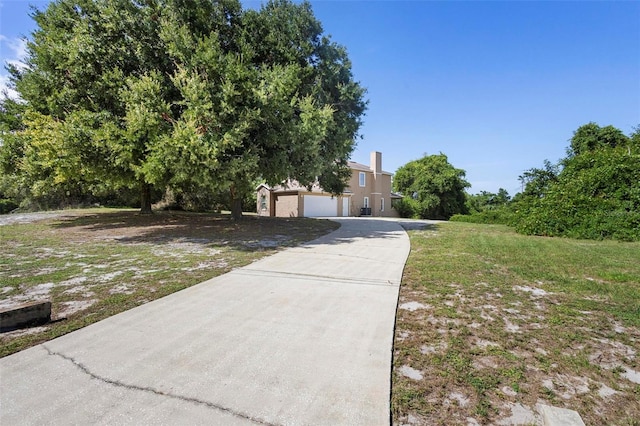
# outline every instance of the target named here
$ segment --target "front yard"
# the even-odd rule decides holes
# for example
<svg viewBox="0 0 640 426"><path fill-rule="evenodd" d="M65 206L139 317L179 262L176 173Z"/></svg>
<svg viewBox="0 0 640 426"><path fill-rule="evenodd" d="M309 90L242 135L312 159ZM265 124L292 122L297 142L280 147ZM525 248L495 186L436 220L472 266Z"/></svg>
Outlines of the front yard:
<svg viewBox="0 0 640 426"><path fill-rule="evenodd" d="M586 424L640 425L640 244L531 237L516 234L507 227L458 223L444 223L421 230L409 231L412 249L403 277L396 325L392 395L392 411L394 424L446 425L457 424L541 424L535 408L536 403L576 410Z"/></svg>

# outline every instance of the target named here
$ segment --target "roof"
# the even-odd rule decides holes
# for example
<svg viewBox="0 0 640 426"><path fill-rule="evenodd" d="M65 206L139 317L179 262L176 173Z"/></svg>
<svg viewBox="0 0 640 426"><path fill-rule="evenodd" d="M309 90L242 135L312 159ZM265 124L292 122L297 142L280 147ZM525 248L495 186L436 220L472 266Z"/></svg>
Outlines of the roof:
<svg viewBox="0 0 640 426"><path fill-rule="evenodd" d="M264 183L257 187L257 191L262 187L263 187L271 191L278 192L294 192L298 191L309 192L309 189L305 185L301 185L298 181L289 179L282 184L271 187ZM321 193L323 192L318 182L315 182L311 188L310 192L315 193Z"/></svg>
<svg viewBox="0 0 640 426"><path fill-rule="evenodd" d="M370 166L355 162L351 161L348 161L348 166L353 170L372 172L374 170L370 168ZM392 175L392 173L386 171L382 171L382 174Z"/></svg>

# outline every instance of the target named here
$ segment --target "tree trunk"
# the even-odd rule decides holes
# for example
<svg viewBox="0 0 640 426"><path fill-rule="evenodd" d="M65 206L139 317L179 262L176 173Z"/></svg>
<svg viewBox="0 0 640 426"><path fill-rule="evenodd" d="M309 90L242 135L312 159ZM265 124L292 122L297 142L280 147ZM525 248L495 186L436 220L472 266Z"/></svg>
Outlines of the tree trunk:
<svg viewBox="0 0 640 426"><path fill-rule="evenodd" d="M230 189L231 213L233 220L240 220L242 217L242 200L237 192L235 187L233 185Z"/></svg>
<svg viewBox="0 0 640 426"><path fill-rule="evenodd" d="M151 185L145 182L141 182L141 207L140 214L152 214L151 201Z"/></svg>

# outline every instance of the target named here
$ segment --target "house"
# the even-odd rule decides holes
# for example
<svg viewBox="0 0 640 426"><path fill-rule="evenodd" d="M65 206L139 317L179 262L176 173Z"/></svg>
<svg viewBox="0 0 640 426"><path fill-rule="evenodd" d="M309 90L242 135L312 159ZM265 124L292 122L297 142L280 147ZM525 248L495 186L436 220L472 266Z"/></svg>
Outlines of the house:
<svg viewBox="0 0 640 426"><path fill-rule="evenodd" d="M293 217L325 217L350 216L398 217L398 212L394 207L392 201L403 197L391 192L391 184L392 174L382 170L382 154L378 152L372 152L369 166L350 161L351 177L344 192L336 197L324 192L317 182L310 189L294 181L289 181L285 184L272 188L263 183L257 189L257 211L259 216Z"/></svg>

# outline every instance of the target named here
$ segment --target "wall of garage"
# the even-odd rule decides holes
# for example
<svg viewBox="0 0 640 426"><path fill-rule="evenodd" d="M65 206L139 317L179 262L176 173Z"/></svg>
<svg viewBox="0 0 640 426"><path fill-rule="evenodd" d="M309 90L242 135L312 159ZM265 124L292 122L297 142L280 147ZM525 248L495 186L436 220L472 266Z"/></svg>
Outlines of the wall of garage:
<svg viewBox="0 0 640 426"><path fill-rule="evenodd" d="M299 217L299 198L298 194L293 194L283 195L277 194L275 202L275 217Z"/></svg>

